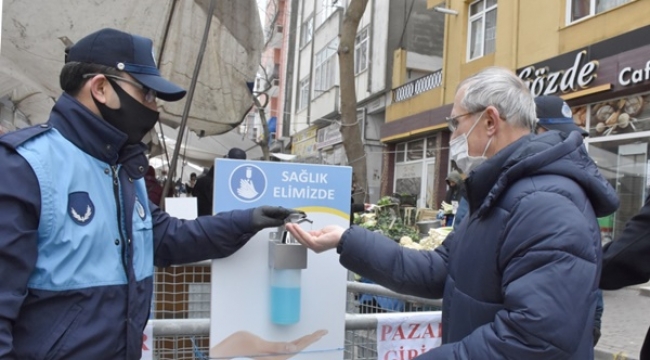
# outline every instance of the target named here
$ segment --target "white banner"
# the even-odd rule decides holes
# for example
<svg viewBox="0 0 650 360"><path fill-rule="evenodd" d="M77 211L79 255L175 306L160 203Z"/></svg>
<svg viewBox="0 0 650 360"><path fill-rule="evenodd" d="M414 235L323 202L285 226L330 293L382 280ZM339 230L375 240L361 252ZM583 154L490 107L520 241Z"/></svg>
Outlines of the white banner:
<svg viewBox="0 0 650 360"><path fill-rule="evenodd" d="M153 360L153 327L151 322L148 322L144 330L143 337L142 353L141 360Z"/></svg>
<svg viewBox="0 0 650 360"><path fill-rule="evenodd" d="M442 332L441 317L441 312L381 314L378 319L377 332L377 360L410 360L426 352L431 349L441 345L441 336Z"/></svg>

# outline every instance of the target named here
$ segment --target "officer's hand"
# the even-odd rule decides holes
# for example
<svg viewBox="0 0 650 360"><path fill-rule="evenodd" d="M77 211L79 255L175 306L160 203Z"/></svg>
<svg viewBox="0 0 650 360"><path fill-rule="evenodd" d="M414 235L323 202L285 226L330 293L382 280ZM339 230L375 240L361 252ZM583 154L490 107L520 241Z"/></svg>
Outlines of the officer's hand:
<svg viewBox="0 0 650 360"><path fill-rule="evenodd" d="M252 231L257 232L265 228L274 227L278 227L285 224L284 220L292 214L305 214L304 212L297 210L280 207L270 206L260 206L253 210L251 223Z"/></svg>

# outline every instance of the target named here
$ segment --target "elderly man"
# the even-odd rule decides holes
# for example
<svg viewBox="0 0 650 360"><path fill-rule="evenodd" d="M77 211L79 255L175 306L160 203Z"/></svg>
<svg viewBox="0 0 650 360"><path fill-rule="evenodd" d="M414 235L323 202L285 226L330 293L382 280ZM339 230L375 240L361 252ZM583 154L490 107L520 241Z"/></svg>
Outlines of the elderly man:
<svg viewBox="0 0 650 360"><path fill-rule="evenodd" d="M416 359L593 359L592 329L600 269L600 235L596 217L612 213L619 206L616 194L584 151L581 134L550 132L537 136L531 133L536 121L534 98L517 76L505 68L488 68L463 81L458 87L451 116L447 119L451 131L450 156L468 177L465 182L470 210L465 221L434 251L420 251L404 248L384 236L356 227L348 229L332 226L308 233L291 223L286 226L300 242L318 252L336 248L343 266L377 283L399 292L429 298L443 298L442 335L443 345L421 355Z"/></svg>

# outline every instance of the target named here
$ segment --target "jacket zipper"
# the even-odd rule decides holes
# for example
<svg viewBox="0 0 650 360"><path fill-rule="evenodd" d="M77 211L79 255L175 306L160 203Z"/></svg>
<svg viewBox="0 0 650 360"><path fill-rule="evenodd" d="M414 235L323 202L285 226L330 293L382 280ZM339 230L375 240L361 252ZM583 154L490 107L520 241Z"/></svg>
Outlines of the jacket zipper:
<svg viewBox="0 0 650 360"><path fill-rule="evenodd" d="M113 178L113 190L117 211L117 218L118 230L120 235L122 259L123 267L128 280L128 272L126 258L126 245L122 227L121 210L121 204L119 196L119 187L118 166L112 166Z"/></svg>

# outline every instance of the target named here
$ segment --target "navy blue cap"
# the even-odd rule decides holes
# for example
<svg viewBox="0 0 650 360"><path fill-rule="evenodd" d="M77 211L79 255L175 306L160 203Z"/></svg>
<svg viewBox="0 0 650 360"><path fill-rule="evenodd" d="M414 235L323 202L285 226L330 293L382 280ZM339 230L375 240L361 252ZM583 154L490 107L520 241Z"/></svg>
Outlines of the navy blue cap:
<svg viewBox="0 0 650 360"><path fill-rule="evenodd" d="M106 28L93 33L81 39L70 48L65 62L91 63L108 66L126 72L147 88L155 90L158 98L167 101L178 101L185 96L186 90L162 77L156 65L152 40L141 36L133 35L114 29Z"/></svg>
<svg viewBox="0 0 650 360"><path fill-rule="evenodd" d="M555 96L539 96L535 98L537 118L538 118L538 125L548 130L555 130L569 134L572 131L576 131L580 132L582 136L588 136L588 132L576 125L573 119L573 115L570 107L562 98Z"/></svg>
<svg viewBox="0 0 650 360"><path fill-rule="evenodd" d="M246 152L243 150L239 148L234 147L229 150L227 156L225 157L232 159L238 159L245 160L247 159Z"/></svg>

